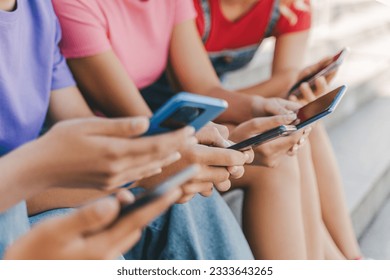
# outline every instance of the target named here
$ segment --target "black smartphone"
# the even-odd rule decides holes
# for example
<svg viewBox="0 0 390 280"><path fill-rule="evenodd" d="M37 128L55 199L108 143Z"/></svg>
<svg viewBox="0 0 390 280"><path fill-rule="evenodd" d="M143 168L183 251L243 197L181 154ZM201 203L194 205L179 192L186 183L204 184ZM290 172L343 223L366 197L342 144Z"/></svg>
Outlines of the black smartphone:
<svg viewBox="0 0 390 280"><path fill-rule="evenodd" d="M228 149L238 150L240 151L244 151L254 146L256 146L277 138L282 136L286 136L296 131L296 127L293 125L282 125L280 126L275 128L267 131L263 133L259 134L228 147Z"/></svg>
<svg viewBox="0 0 390 280"><path fill-rule="evenodd" d="M199 171L199 165L191 165L186 168L172 176L167 179L151 190L145 192L136 198L135 202L122 207L118 216L118 219L150 203L159 198L171 190L179 187L195 176Z"/></svg>
<svg viewBox="0 0 390 280"><path fill-rule="evenodd" d="M301 84L305 82L309 83L309 85L313 87L316 79L322 76L325 76L331 72L337 69L343 62L345 58L349 51L349 48L344 48L339 52L337 53L327 65L325 65L316 72L304 77L295 84L294 85L288 92L288 96L293 95L298 96L301 94L299 88Z"/></svg>
<svg viewBox="0 0 390 280"><path fill-rule="evenodd" d="M243 151L257 145L259 145L282 136L287 136L319 120L332 113L340 102L346 91L347 87L344 85L337 88L302 107L296 112L297 116L297 119L289 125L283 125L275 128L242 141L227 148L231 149Z"/></svg>

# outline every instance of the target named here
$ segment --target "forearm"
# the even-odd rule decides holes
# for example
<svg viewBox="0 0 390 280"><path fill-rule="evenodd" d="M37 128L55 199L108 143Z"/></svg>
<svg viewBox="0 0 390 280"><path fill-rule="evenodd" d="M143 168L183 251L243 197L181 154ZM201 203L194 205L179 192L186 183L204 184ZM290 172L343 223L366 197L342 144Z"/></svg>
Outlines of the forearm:
<svg viewBox="0 0 390 280"><path fill-rule="evenodd" d="M151 116L152 114L150 109L142 97L136 86L128 75L124 67L112 51L94 56L78 59L72 59L68 61L70 67L83 93L95 107L106 115L110 117L139 116Z"/></svg>
<svg viewBox="0 0 390 280"><path fill-rule="evenodd" d="M34 196L27 200L28 214L31 216L48 210L60 208L74 208L83 205L92 200L94 200L107 195L106 192L98 190L92 189L84 189L54 188L50 188Z"/></svg>
<svg viewBox="0 0 390 280"><path fill-rule="evenodd" d="M197 92L200 94L226 100L228 103L228 107L226 111L218 117L216 121L220 123L229 123L238 124L253 118L254 114L253 113L252 107L253 98L249 95L244 94L236 92L232 92L224 89L221 87L215 87L208 90L204 92Z"/></svg>
<svg viewBox="0 0 390 280"><path fill-rule="evenodd" d="M0 189L0 212L6 211L7 209L24 200L46 189L48 185L43 178L44 170L41 170L41 165L38 163L42 162L42 157L38 162L37 158L41 155L35 154L33 144L28 144L0 158L0 172L1 176Z"/></svg>

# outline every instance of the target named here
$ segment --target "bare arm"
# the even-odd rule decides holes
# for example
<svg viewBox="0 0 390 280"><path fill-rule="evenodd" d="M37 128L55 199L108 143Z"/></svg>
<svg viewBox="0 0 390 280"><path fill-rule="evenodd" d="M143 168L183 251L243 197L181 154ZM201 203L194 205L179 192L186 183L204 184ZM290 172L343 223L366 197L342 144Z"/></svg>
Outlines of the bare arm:
<svg viewBox="0 0 390 280"><path fill-rule="evenodd" d="M83 93L98 109L108 116L113 117L136 116L151 116L152 114L147 104L143 99L134 83L129 77L126 70L112 50L93 56L84 58L72 59L67 61Z"/></svg>
<svg viewBox="0 0 390 280"><path fill-rule="evenodd" d="M307 31L288 34L282 36L276 40L274 56L272 68L272 75L270 79L266 81L247 88L240 89L239 91L249 94L260 95L264 97L279 97L286 98L286 93L291 87L297 79L300 72L303 67L304 57L306 51L309 32Z"/></svg>
<svg viewBox="0 0 390 280"><path fill-rule="evenodd" d="M68 87L61 89L52 91L51 94L49 108L49 116L50 120L54 123L68 119L77 118L94 117L92 112L85 101L80 92L76 87Z"/></svg>
<svg viewBox="0 0 390 280"><path fill-rule="evenodd" d="M224 99L229 103L229 108L218 120L224 122L231 122L238 123L252 118L254 114L253 105L253 99L249 96L223 89L217 76L207 56L207 54L199 37L194 21L186 21L176 26L173 31L172 36L170 50L170 62L182 88L187 91Z"/></svg>

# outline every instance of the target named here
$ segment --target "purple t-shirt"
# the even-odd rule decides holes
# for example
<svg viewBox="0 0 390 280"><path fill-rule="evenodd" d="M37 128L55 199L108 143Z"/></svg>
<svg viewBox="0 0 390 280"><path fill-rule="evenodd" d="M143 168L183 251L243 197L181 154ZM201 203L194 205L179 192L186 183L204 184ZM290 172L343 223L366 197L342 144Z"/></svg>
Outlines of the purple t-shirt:
<svg viewBox="0 0 390 280"><path fill-rule="evenodd" d="M58 47L61 36L61 31L50 0L17 0L17 9L11 13L0 10L0 156L37 137L43 124L48 109L50 91L76 85L73 78Z"/></svg>

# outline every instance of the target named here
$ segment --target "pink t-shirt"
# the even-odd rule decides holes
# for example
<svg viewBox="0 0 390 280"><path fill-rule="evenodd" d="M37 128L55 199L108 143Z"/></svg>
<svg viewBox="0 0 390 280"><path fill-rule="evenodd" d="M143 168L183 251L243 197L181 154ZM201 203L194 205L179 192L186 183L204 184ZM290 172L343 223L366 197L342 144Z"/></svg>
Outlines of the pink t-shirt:
<svg viewBox="0 0 390 280"><path fill-rule="evenodd" d="M184 21L195 18L196 14L192 0L152 0L148 1L134 0L52 0L62 28L62 40L60 44L63 55L67 58L78 58L96 55L109 50L113 50L138 88L142 88L151 84L161 75L167 65L168 51L171 34L174 26Z"/></svg>

